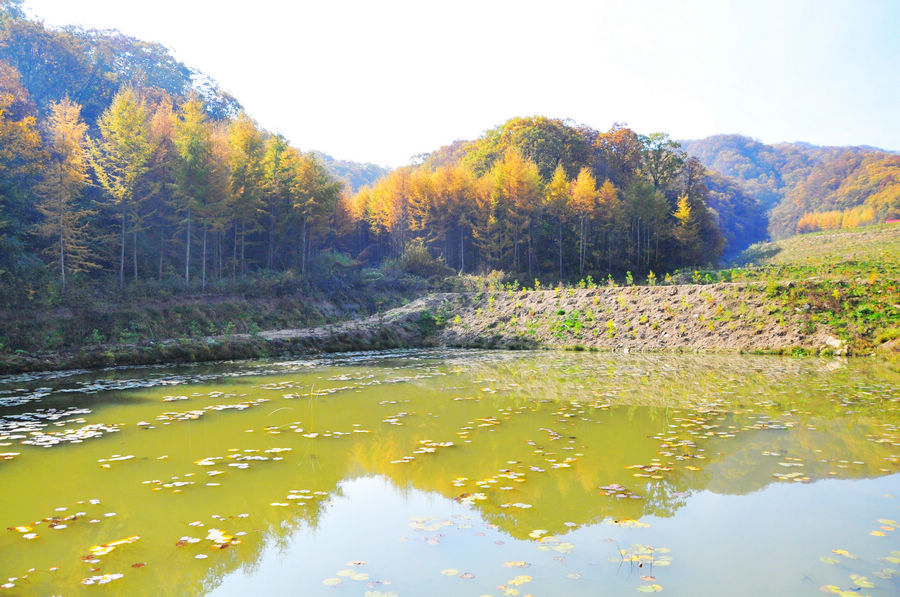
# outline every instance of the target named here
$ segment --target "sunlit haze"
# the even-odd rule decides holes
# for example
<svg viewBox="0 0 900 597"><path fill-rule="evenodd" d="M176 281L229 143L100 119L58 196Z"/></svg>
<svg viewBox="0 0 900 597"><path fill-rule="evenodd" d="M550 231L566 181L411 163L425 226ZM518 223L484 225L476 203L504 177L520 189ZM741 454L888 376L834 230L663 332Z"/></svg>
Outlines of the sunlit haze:
<svg viewBox="0 0 900 597"><path fill-rule="evenodd" d="M235 96L264 128L283 133L299 148L321 150L340 158L395 166L407 163L411 156L463 138L472 138L512 117L538 114L571 119L605 131L614 121L625 122L640 132L665 131L675 138L696 138L719 133L741 133L769 142L801 140L824 145L870 145L900 151L900 34L900 4L896 0L840 1L805 0L721 1L492 2L460 0L454 2L334 1L320 2L157 0L146 4L113 0L26 0L25 9L48 24L118 29L126 34L165 45L188 66L204 71Z"/></svg>

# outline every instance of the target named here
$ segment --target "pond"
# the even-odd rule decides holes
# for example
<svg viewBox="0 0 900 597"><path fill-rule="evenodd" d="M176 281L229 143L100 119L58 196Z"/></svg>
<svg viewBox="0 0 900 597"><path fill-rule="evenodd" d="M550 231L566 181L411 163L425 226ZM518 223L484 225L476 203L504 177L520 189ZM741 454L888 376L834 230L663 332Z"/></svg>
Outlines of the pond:
<svg viewBox="0 0 900 597"><path fill-rule="evenodd" d="M318 359L16 376L0 379L0 596L65 594L200 595L615 595L661 592L677 595L898 595L900 585L900 374L885 363L871 360L805 359L728 355L635 355L549 352L407 351L343 355Z"/></svg>

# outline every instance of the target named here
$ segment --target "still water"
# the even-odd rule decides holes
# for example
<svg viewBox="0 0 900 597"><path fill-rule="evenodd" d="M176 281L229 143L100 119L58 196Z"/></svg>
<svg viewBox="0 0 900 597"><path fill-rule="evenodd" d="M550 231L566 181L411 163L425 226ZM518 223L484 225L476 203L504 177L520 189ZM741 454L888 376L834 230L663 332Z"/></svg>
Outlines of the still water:
<svg viewBox="0 0 900 597"><path fill-rule="evenodd" d="M7 377L0 380L0 595L15 595L430 595L623 595L662 592L674 595L900 595L900 374L882 362L709 355L609 355L539 352L415 351L357 354L295 362L261 362Z"/></svg>

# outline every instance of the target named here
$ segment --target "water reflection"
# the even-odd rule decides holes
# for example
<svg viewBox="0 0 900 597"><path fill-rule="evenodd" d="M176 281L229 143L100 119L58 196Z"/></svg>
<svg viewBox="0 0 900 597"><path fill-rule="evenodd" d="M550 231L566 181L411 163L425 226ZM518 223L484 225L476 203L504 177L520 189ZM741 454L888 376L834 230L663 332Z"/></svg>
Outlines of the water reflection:
<svg viewBox="0 0 900 597"><path fill-rule="evenodd" d="M425 351L348 355L339 359L138 370L5 380L0 398L42 394L29 403L9 399L0 410L0 524L13 529L0 534L0 580L12 577L6 592L95 591L103 587L81 585L82 579L121 574L108 587L131 594L195 594L217 589L233 595L252 585L257 590L306 586L306 594L337 593L480 594L550 593L564 578L571 594L596 594L591 575L613 594L662 586L679 594L698 594L710 573L696 580L679 572L696 568L704 546L691 546L698 502L715 505L727 519L751 501L756 509L739 534L715 533L706 541L727 551L737 539L757 543L764 527L776 543L787 538L764 523L779 501L825 500L836 508L829 538L835 549L853 537L884 542L860 547L860 562L883 565L894 536L875 519L899 519L895 500L861 515L857 510L873 496L822 479L872 479L878 488L898 485L898 374L878 362L693 355L615 355ZM795 540L795 560L817 562L826 540ZM139 535L91 563L88 548ZM894 576L886 574L869 594L896 588ZM385 573L347 563L375 558ZM797 520L814 527L822 522L800 508ZM760 560L737 564L743 570L769 561L763 553ZM671 556L645 551L647 546L674 550ZM848 575L828 584L851 589ZM80 436L101 426L116 431ZM503 563L528 562L525 572ZM646 575L644 563L659 569Z"/></svg>

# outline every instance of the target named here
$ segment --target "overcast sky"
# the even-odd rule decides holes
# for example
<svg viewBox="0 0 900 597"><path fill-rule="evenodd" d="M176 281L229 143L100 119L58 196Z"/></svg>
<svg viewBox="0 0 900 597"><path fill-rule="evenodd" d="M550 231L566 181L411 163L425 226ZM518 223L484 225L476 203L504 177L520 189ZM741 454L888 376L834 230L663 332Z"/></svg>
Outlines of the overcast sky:
<svg viewBox="0 0 900 597"><path fill-rule="evenodd" d="M665 131L675 138L696 138L719 133L741 133L769 142L800 140L827 145L866 144L900 151L900 1L896 0L597 0L593 1L343 0L237 2L229 0L25 0L25 9L48 24L120 29L123 33L167 45L179 60L210 75L237 98L264 128L285 134L299 149L319 149L339 158L396 166L407 163L410 157L462 138L472 138L514 116L541 115L571 119L604 131L616 120L644 133Z"/></svg>

